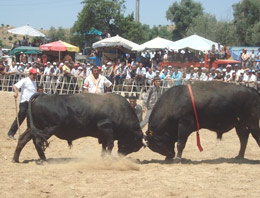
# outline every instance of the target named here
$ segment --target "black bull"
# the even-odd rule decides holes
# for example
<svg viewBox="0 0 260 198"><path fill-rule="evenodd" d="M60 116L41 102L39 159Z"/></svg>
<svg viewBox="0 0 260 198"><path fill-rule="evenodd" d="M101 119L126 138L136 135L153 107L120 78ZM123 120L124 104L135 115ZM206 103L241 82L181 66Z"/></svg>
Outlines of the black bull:
<svg viewBox="0 0 260 198"><path fill-rule="evenodd" d="M240 141L240 150L236 158L244 158L245 151L249 135L250 132L260 147L259 111L259 99L257 91L243 86L220 82L199 82L191 85L195 102L200 128L205 128L216 132L219 139L220 139L224 133L235 127L238 136ZM170 89L161 96L154 107L149 120L148 129L146 133L146 138L149 148L154 151L166 156L166 159L171 159L175 157L175 153L174 149L176 141L177 143L177 159L180 160L189 135L193 132L197 130L196 120L188 87L183 85L184 86L177 86Z"/></svg>
<svg viewBox="0 0 260 198"><path fill-rule="evenodd" d="M69 145L71 145L73 140L83 137L89 136L97 138L100 144L102 144L102 154L105 152L111 152L114 145L114 140L118 140L118 152L125 155L139 150L143 145L143 134L141 130L137 116L130 105L125 98L115 94L106 94L100 95L96 94L84 93L85 94L65 95L55 95L37 94L33 95L29 103L29 106L27 120L28 128L20 137L14 154L13 161L18 163L20 153L27 142L33 139L34 144L40 158L44 160L46 159L44 152L44 146L46 146L48 138L54 135L61 139L67 140Z"/></svg>

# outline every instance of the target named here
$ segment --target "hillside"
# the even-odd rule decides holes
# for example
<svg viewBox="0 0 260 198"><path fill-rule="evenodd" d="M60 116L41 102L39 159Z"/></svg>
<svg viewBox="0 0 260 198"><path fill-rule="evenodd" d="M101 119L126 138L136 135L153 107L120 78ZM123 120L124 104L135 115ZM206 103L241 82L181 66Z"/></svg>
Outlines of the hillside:
<svg viewBox="0 0 260 198"><path fill-rule="evenodd" d="M22 40L23 36L24 35L20 35L9 33L8 30L11 29L16 28L13 26L7 26L3 24L0 27L0 41L2 41L4 48L12 48L14 42L20 40ZM49 30L45 30L41 29L39 31L48 36L49 34ZM67 36L69 33L70 29L68 28L69 29L64 29ZM28 37L30 42L32 38L33 40L33 37L29 36Z"/></svg>

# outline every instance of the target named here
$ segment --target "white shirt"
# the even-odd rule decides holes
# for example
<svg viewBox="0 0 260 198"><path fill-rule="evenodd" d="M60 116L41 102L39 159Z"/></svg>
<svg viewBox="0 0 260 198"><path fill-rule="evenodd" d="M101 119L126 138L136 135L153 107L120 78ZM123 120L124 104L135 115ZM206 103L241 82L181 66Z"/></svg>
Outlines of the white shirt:
<svg viewBox="0 0 260 198"><path fill-rule="evenodd" d="M44 70L44 75L50 75L50 70L51 68L50 67L46 67Z"/></svg>
<svg viewBox="0 0 260 198"><path fill-rule="evenodd" d="M107 78L101 75L99 75L98 79L95 79L93 75L92 74L90 75L85 79L83 88L88 89L86 90L90 93L104 93L104 88L106 87L110 87L112 84Z"/></svg>
<svg viewBox="0 0 260 198"><path fill-rule="evenodd" d="M19 89L21 88L21 92L20 103L22 103L30 100L31 96L35 93L37 92L37 88L36 81L32 81L29 77L25 77L27 78L24 78L16 83L15 86L16 87Z"/></svg>
<svg viewBox="0 0 260 198"><path fill-rule="evenodd" d="M152 80L155 76L156 75L155 72L152 71L152 73L147 72L146 74L146 78L150 80Z"/></svg>
<svg viewBox="0 0 260 198"><path fill-rule="evenodd" d="M146 70L143 66L142 68L138 67L136 71L136 75L140 75L145 76L146 74Z"/></svg>

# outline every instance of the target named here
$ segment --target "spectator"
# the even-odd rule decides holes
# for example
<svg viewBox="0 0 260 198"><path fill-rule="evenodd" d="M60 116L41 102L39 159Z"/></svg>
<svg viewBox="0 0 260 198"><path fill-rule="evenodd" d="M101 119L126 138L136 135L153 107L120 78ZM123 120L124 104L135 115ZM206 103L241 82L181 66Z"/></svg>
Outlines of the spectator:
<svg viewBox="0 0 260 198"><path fill-rule="evenodd" d="M147 73L146 74L146 84L147 86L151 86L152 84L153 79L155 76L155 72L151 69L153 68L149 68Z"/></svg>
<svg viewBox="0 0 260 198"><path fill-rule="evenodd" d="M32 68L29 73L29 77L25 78L24 78L18 82L14 85L13 86L14 94L14 98L17 99L19 90L21 87L21 93L19 109L18 118L19 125L21 125L25 118L27 113L28 105L30 99L33 94L37 92L37 87L36 83L37 73L36 69ZM17 119L15 119L8 133L8 137L11 139L15 140L14 136L18 128L18 126Z"/></svg>
<svg viewBox="0 0 260 198"><path fill-rule="evenodd" d="M162 92L162 88L160 87L161 81L160 77L156 76L154 79L154 85L149 89L145 95L144 99L143 100L143 109L144 113L146 110L146 114L144 119L140 124L141 128L145 128L144 127L148 122L150 115L155 104L160 96L161 96Z"/></svg>
<svg viewBox="0 0 260 198"><path fill-rule="evenodd" d="M242 69L248 68L249 67L249 63L250 55L247 51L247 48L244 48L242 54L241 55L242 65Z"/></svg>
<svg viewBox="0 0 260 198"><path fill-rule="evenodd" d="M143 116L143 111L141 105L137 104L136 100L137 101L136 97L132 96L130 96L129 99L130 104L134 110L138 118L139 122L142 122L143 119L142 114Z"/></svg>
<svg viewBox="0 0 260 198"><path fill-rule="evenodd" d="M112 83L105 77L99 74L100 72L98 68L99 67L94 66L92 69L92 74L90 75L85 79L83 89L84 87L84 92L95 93L102 93L107 92L107 91L112 85Z"/></svg>
<svg viewBox="0 0 260 198"><path fill-rule="evenodd" d="M110 62L107 62L106 66L107 64L105 71L104 70L104 75L111 83L113 80L113 69L112 62L108 61Z"/></svg>
<svg viewBox="0 0 260 198"><path fill-rule="evenodd" d="M135 80L137 88L137 92L140 92L140 87L144 85L145 77L146 73L146 69L144 68L142 63L137 63L137 67L138 66L136 70L136 73Z"/></svg>
<svg viewBox="0 0 260 198"><path fill-rule="evenodd" d="M179 71L177 67L174 67L173 72L171 78L174 82L174 86L177 86L182 84L182 75L181 71Z"/></svg>
<svg viewBox="0 0 260 198"><path fill-rule="evenodd" d="M214 80L219 81L224 81L224 79L221 71L219 70L221 69L217 69L217 74L214 78Z"/></svg>
<svg viewBox="0 0 260 198"><path fill-rule="evenodd" d="M123 61L119 64L121 65L118 65L115 71L115 77L116 85L120 85L118 86L121 87L126 76L126 69L125 64ZM116 90L121 90L120 88Z"/></svg>

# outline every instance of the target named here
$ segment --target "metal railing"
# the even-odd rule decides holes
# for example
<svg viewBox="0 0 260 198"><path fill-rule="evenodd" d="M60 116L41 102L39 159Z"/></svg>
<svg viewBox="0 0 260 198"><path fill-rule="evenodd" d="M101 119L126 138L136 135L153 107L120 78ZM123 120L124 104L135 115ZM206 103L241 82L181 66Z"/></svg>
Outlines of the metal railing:
<svg viewBox="0 0 260 198"><path fill-rule="evenodd" d="M43 85L43 92L49 94L72 94L79 93L83 92L83 87L84 79L81 77L77 77L55 76L49 76L39 75L37 79L37 85ZM133 79L125 79L122 84L118 84L114 81L111 89L113 93L119 94L126 97L133 95L142 100L144 94L148 90L150 86L147 79L140 83ZM20 80L27 76L19 75L15 74L5 75L0 74L0 91L4 91L11 92L13 91L13 85ZM161 88L163 93L164 92L171 87L175 86L175 80L162 80ZM239 82L229 82L255 88L257 87L256 84ZM195 83L198 81L188 81L182 80L181 84L188 84Z"/></svg>

